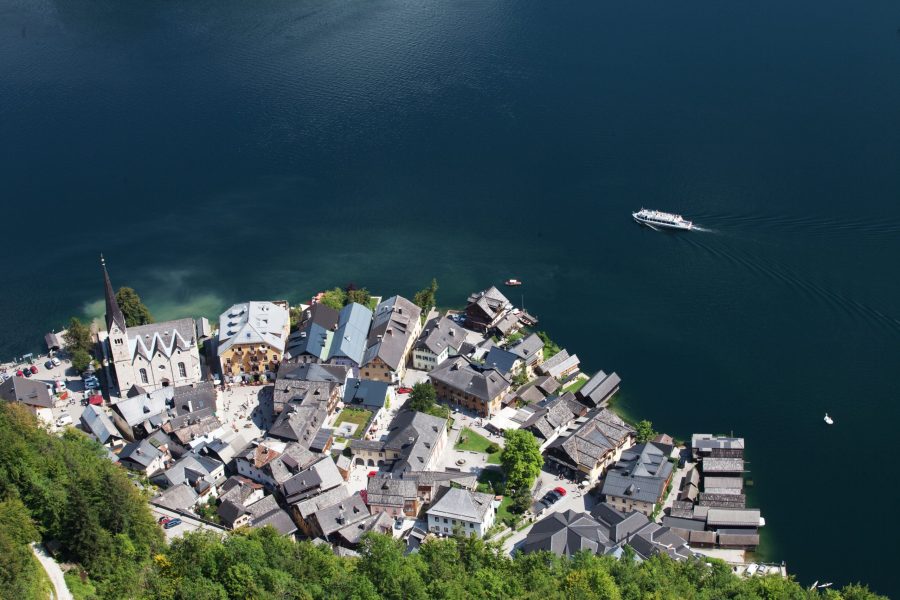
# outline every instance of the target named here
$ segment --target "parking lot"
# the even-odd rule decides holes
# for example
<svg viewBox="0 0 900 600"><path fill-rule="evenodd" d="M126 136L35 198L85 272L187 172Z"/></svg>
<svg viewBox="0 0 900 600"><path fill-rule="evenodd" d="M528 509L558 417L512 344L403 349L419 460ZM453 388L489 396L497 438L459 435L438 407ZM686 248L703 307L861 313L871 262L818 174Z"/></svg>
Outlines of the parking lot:
<svg viewBox="0 0 900 600"><path fill-rule="evenodd" d="M60 364L47 367L48 356L36 356L32 362L13 364L7 364L0 368L0 374L9 377L15 377L17 372L33 366L37 368L37 373L32 374L30 379L43 382L52 388L56 386L58 381L65 382L66 398L57 401L52 410L52 424L55 424L58 419L66 415L70 416L72 420L72 425L77 425L83 410L82 402L85 398L86 389L80 376L71 365L65 354L61 353L58 357ZM99 372L98 377L103 376Z"/></svg>

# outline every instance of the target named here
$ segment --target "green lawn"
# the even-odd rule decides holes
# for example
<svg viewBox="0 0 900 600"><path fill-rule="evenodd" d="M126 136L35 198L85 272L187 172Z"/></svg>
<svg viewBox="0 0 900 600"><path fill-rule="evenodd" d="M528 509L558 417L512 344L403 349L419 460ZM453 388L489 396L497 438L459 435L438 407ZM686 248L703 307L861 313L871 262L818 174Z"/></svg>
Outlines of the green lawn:
<svg viewBox="0 0 900 600"><path fill-rule="evenodd" d="M335 423L335 429L342 423L347 422L355 424L358 426L352 436L355 440L361 438L366 425L372 417L372 412L364 409L345 408L341 413Z"/></svg>
<svg viewBox="0 0 900 600"><path fill-rule="evenodd" d="M507 524L511 524L515 522L519 519L519 516L514 514L509 511L509 507L512 502L512 497L508 495L503 498L497 510L496 520L499 522L506 522Z"/></svg>
<svg viewBox="0 0 900 600"><path fill-rule="evenodd" d="M455 449L465 451L473 451L488 454L487 462L490 464L500 464L500 452L488 453L487 448L493 443L478 433L468 428L463 428L459 437L460 441L456 444Z"/></svg>
<svg viewBox="0 0 900 600"><path fill-rule="evenodd" d="M562 389L565 392L570 392L574 394L584 386L588 382L588 378L581 378L569 385Z"/></svg>

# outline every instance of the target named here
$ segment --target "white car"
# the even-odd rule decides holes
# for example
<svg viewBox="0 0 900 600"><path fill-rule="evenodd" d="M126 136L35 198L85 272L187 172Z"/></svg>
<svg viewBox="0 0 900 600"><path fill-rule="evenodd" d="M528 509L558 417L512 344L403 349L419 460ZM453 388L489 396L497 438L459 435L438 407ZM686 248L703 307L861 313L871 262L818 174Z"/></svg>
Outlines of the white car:
<svg viewBox="0 0 900 600"><path fill-rule="evenodd" d="M58 366L61 364L61 360L55 356L51 358L51 361L54 366Z"/></svg>
<svg viewBox="0 0 900 600"><path fill-rule="evenodd" d="M61 427L72 424L73 421L71 415L67 414L63 414L57 419L56 423L57 427Z"/></svg>

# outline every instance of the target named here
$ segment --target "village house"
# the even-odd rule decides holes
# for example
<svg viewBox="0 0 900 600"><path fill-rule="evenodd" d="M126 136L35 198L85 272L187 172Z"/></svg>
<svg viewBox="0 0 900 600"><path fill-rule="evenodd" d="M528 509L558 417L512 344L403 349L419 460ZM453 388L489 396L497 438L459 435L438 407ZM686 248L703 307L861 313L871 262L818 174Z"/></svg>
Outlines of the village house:
<svg viewBox="0 0 900 600"><path fill-rule="evenodd" d="M426 371L431 371L450 357L457 355L465 342L466 334L465 330L449 318L438 315L429 320L424 327L422 332L415 344L412 353L412 364L415 369Z"/></svg>
<svg viewBox="0 0 900 600"><path fill-rule="evenodd" d="M529 431L533 434L539 443L542 451L557 438L560 434L568 429L576 419L585 415L587 411L585 407L577 402L574 395L568 392L561 396L549 398L534 405L534 411L528 419L521 424L521 429Z"/></svg>
<svg viewBox="0 0 900 600"><path fill-rule="evenodd" d="M604 498L610 505L623 512L637 511L648 516L652 515L657 503L662 501L666 489L672 477L673 465L668 459L668 453L651 442L637 445L623 452L621 458L607 471L601 492Z"/></svg>
<svg viewBox="0 0 900 600"><path fill-rule="evenodd" d="M477 478L474 474L438 471L413 471L400 474L369 478L367 484L367 503L372 514L385 513L395 518L409 517L414 518L418 516L421 509L432 501L436 492L440 486L451 486L474 490L477 484Z"/></svg>
<svg viewBox="0 0 900 600"><path fill-rule="evenodd" d="M645 560L656 554L665 554L675 560L691 559L692 553L684 538L671 529L652 522L644 514L634 511L623 512L607 503L600 503L589 514L571 510L553 513L537 522L530 530L521 548L524 553L548 551L560 556L571 557L584 550L600 555L620 555L623 547L627 545L634 551L639 559Z"/></svg>
<svg viewBox="0 0 900 600"><path fill-rule="evenodd" d="M534 370L543 360L543 354L544 344L540 337L536 334L531 334L508 349L525 363L529 377L533 376Z"/></svg>
<svg viewBox="0 0 900 600"><path fill-rule="evenodd" d="M477 412L480 416L489 418L500 410L502 399L510 389L510 381L494 368L474 363L465 357L458 357L444 363L430 373L429 377L435 388L437 399L448 404L459 406Z"/></svg>
<svg viewBox="0 0 900 600"><path fill-rule="evenodd" d="M184 483L170 487L149 501L151 504L177 511L188 511L194 508L198 504L199 496L194 488L186 483Z"/></svg>
<svg viewBox="0 0 900 600"><path fill-rule="evenodd" d="M282 362L273 390L274 413L279 413L288 403L293 402L303 403L311 396L317 400L326 400L329 415L335 410L343 395L344 389L351 370L346 366L309 363L296 364Z"/></svg>
<svg viewBox="0 0 900 600"><path fill-rule="evenodd" d="M107 341L110 360L121 396L136 385L147 391L153 391L162 387L191 384L201 381L200 362L195 321L189 318L131 327L126 326L125 318L117 302L107 271L105 261L101 261L104 275L106 313L105 317L108 335Z"/></svg>
<svg viewBox="0 0 900 600"><path fill-rule="evenodd" d="M179 458L174 464L150 478L152 482L163 487L170 487L186 483L196 490L202 496L216 496L216 487L224 481L224 464L214 458L193 453L189 453Z"/></svg>
<svg viewBox="0 0 900 600"><path fill-rule="evenodd" d="M166 459L165 454L158 449L152 444L148 440L144 439L136 442L131 442L125 445L118 454L118 462L127 468L141 473L148 476L159 471L164 467Z"/></svg>
<svg viewBox="0 0 900 600"><path fill-rule="evenodd" d="M119 445L123 443L123 439L119 431L115 426L110 418L101 407L91 405L87 405L82 412L80 419L80 425L82 429L103 445L109 444L113 446Z"/></svg>
<svg viewBox="0 0 900 600"><path fill-rule="evenodd" d="M524 362L519 356L514 353L495 346L488 351L484 358L484 365L496 370L507 379L511 381L513 377L523 366Z"/></svg>
<svg viewBox="0 0 900 600"><path fill-rule="evenodd" d="M568 477L594 483L606 469L610 465L618 460L623 452L634 444L635 430L616 415L608 409L599 409L576 421L574 430L566 431L546 448L546 457L551 463L555 463L557 469Z"/></svg>
<svg viewBox="0 0 900 600"><path fill-rule="evenodd" d="M344 408L368 410L372 415L367 423L358 426L365 429L359 433L364 439L369 433L380 427L385 417L386 409L392 402L396 402L395 390L391 385L382 381L350 379L347 384L343 400Z"/></svg>
<svg viewBox="0 0 900 600"><path fill-rule="evenodd" d="M543 401L557 392L562 386L556 379L545 375L537 378L525 384L516 390L514 398L521 405L532 405Z"/></svg>
<svg viewBox="0 0 900 600"><path fill-rule="evenodd" d="M427 512L428 530L433 533L443 535L451 535L457 531L466 536L472 535L481 538L494 523L498 504L494 499L494 495L451 487L443 487Z"/></svg>
<svg viewBox="0 0 900 600"><path fill-rule="evenodd" d="M342 485L290 505L291 516L304 535L311 538L322 536L316 513L345 500L351 496L347 486Z"/></svg>
<svg viewBox="0 0 900 600"><path fill-rule="evenodd" d="M320 303L311 306L302 313L302 320L297 331L289 335L284 359L295 364L326 362L328 355L334 333L338 329L339 311Z"/></svg>
<svg viewBox="0 0 900 600"><path fill-rule="evenodd" d="M355 464L375 467L390 466L393 473L401 473L407 471L425 471L434 469L447 443L447 423L446 419L408 410L398 413L390 426L387 434L383 440L351 440L349 445Z"/></svg>
<svg viewBox="0 0 900 600"><path fill-rule="evenodd" d="M291 505L344 484L344 480L331 456L325 456L293 476L282 484L281 491L287 503Z"/></svg>
<svg viewBox="0 0 900 600"><path fill-rule="evenodd" d="M351 369L351 376L359 379L359 367L363 363L367 346L367 339L372 317L372 311L358 303L352 303L343 307L339 313L338 320L338 326L331 339L328 349L326 362L330 364L342 365Z"/></svg>
<svg viewBox="0 0 900 600"><path fill-rule="evenodd" d="M383 301L376 306L367 342L368 346L361 364L360 377L392 384L398 383L404 376L409 355L421 331L421 308L401 296L394 296Z"/></svg>
<svg viewBox="0 0 900 600"><path fill-rule="evenodd" d="M235 465L238 474L262 484L270 490L278 490L282 484L320 458L321 454L314 454L300 444L296 443L286 443L271 439L266 439L261 442L253 444L235 457Z"/></svg>
<svg viewBox="0 0 900 600"><path fill-rule="evenodd" d="M251 516L246 509L246 507L262 499L265 493L262 485L240 476L231 476L223 483L219 490L219 502L217 513L222 524L228 528L235 529L250 524Z"/></svg>
<svg viewBox="0 0 900 600"><path fill-rule="evenodd" d="M484 333L492 328L513 308L511 302L493 285L489 289L474 293L469 296L465 312L466 318L465 322L466 328Z"/></svg>
<svg viewBox="0 0 900 600"><path fill-rule="evenodd" d="M244 378L261 375L270 375L276 371L282 359L287 341L290 323L288 302L250 301L234 305L220 315L217 350L220 366L220 371L225 378L236 377Z"/></svg>

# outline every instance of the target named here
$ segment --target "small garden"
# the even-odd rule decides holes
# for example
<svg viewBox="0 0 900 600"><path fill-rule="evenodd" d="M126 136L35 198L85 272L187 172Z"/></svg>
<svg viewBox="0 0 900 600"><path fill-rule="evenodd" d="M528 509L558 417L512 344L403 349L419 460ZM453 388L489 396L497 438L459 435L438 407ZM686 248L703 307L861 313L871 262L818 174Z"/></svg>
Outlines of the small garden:
<svg viewBox="0 0 900 600"><path fill-rule="evenodd" d="M357 426L351 437L355 439L361 439L367 425L373 417L373 412L364 409L350 408L345 408L340 414L335 422L335 428L339 428L342 423L351 423Z"/></svg>
<svg viewBox="0 0 900 600"><path fill-rule="evenodd" d="M455 449L459 451L472 451L487 454L487 463L492 464L500 464L500 457L501 449L499 445L493 442L476 432L466 427L460 433Z"/></svg>

